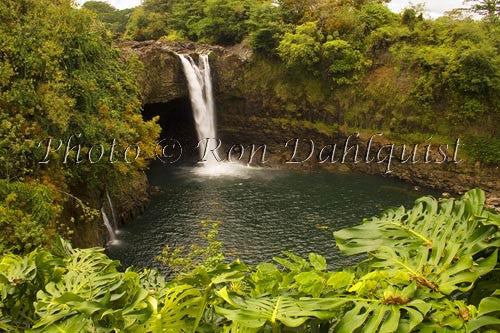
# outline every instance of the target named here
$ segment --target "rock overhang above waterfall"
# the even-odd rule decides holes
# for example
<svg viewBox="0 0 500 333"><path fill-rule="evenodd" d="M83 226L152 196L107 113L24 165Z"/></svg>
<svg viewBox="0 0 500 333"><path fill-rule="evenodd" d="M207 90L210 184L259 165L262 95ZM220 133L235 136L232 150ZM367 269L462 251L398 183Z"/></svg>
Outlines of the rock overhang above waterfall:
<svg viewBox="0 0 500 333"><path fill-rule="evenodd" d="M221 91L227 91L227 88L235 86L234 81L241 79L242 75L235 74L252 57L252 52L244 46L225 47L189 42L172 42L150 41L137 42L133 41L126 41L117 45L122 51L125 59L135 54L142 63L144 68L138 74L138 78L143 104L166 103L179 98L188 97L188 91L180 60L176 54L185 54L190 56L197 62L199 54L210 54L210 60L213 66L214 88L216 95Z"/></svg>

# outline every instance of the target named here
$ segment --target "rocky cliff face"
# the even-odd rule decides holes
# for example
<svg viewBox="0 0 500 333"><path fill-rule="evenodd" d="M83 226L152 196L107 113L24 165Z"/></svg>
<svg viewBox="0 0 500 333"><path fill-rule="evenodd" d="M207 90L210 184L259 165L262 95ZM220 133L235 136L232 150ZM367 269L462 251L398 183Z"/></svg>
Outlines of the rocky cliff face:
<svg viewBox="0 0 500 333"><path fill-rule="evenodd" d="M142 172L137 172L130 180L125 187L109 193L115 212L116 224L119 227L131 221L139 214L143 211L149 199L147 176ZM84 248L98 246L105 246L109 238L108 232L105 227L100 213L91 220L80 219L78 223L69 223L67 227L73 230L73 234L64 235L66 238L72 240L73 245L77 247ZM72 217L85 215L81 205L75 199L76 197L80 198L91 207L98 210L103 207L107 215L112 218L113 214L111 210L106 196L106 192L97 191L93 193L91 190L80 188L74 188L71 192L77 195L65 203L63 214L63 221L71 221Z"/></svg>
<svg viewBox="0 0 500 333"><path fill-rule="evenodd" d="M210 54L213 69L215 93L220 96L222 92L227 92L238 87L239 78L235 72L246 64L251 55L248 51L235 48L231 50L216 46L191 43L166 43L150 41L144 42L125 42L119 46L127 57L134 53L144 65L144 69L139 75L138 80L140 84L141 94L144 104L167 103L179 98L188 97L187 83L183 73L182 64L176 53L190 54L196 61L198 54ZM238 95L244 93L239 91Z"/></svg>
<svg viewBox="0 0 500 333"><path fill-rule="evenodd" d="M268 72L273 70L272 66L256 66L250 51L241 46L228 48L190 43L166 43L150 42L130 42L119 45L126 55L136 54L145 67L138 77L144 104L167 103L179 98L188 98L187 84L183 72L181 63L176 53L191 54L195 59L199 53L210 53L210 59L218 112L217 116L218 130L223 141L233 144L267 144L275 153L270 163L282 166L289 155L282 145L291 138L302 138L313 139L319 146L341 142L352 134L342 129L342 102L338 100L332 103L331 92L319 86L313 91L303 91L291 82L267 81ZM395 163L391 175L418 185L434 187L453 193L458 193L474 187L480 187L489 192L491 203L500 204L500 182L500 170L496 168L487 168L465 162L460 164L449 163L441 164L401 164ZM385 165L376 163L342 164L328 164L320 165L313 159L307 168L324 167L332 170L343 171L354 170L375 174L386 174ZM352 144L359 143L362 151L366 146L366 140L369 135L364 134ZM375 150L388 143L386 139L376 139L372 145Z"/></svg>

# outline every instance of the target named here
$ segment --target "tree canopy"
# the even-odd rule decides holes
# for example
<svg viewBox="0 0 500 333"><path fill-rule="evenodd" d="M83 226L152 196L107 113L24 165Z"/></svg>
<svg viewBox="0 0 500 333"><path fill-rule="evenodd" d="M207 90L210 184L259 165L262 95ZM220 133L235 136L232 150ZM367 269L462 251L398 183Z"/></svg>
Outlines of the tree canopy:
<svg viewBox="0 0 500 333"><path fill-rule="evenodd" d="M424 18L425 8L420 5L408 7L399 14L391 12L384 1L368 0L243 0L216 0L170 1L148 0L135 10L127 25L125 38L137 39L187 40L225 45L243 43L252 47L256 54L255 63L273 63L276 87L269 87L268 95L280 95L283 105L296 105L291 109L315 108L319 104L298 102L322 95L321 99L334 101L324 107L335 118L344 120L340 123L353 128L390 131L398 135L413 134L451 136L461 133L467 137L470 157L479 158L472 147L477 145L486 137L498 139L500 135L494 124L499 121L500 78L500 41L499 2L495 0L471 0L465 2L467 11L482 16L481 20L464 16L460 9L436 19ZM493 154L489 157L481 156L480 161L497 161ZM296 98L301 90L304 96Z"/></svg>
<svg viewBox="0 0 500 333"><path fill-rule="evenodd" d="M465 0L464 4L470 5L470 10L475 13L485 17L488 20L492 22L498 22L500 15L500 0Z"/></svg>
<svg viewBox="0 0 500 333"><path fill-rule="evenodd" d="M0 182L0 200L1 230L3 239L8 239L3 246L20 251L33 248L40 244L56 231L64 233L68 230L57 230L61 204L71 198L62 192L77 193L88 196L116 183L120 179L125 179L145 166L147 155L151 156L151 144L157 136L159 129L153 122L143 122L141 114L141 107L136 80L137 63L123 61L118 50L113 47L111 36L104 26L87 10L75 9L71 0L52 1L48 0L8 0L0 2L0 160L0 178L7 182ZM71 167L63 163L64 149L55 152L58 140L66 141L73 136L73 146L79 143L105 144L108 151L114 138L120 143L142 143L146 150L135 165L124 163L91 165L87 163L76 163L76 158L88 155L88 149L81 151L78 157L76 149L71 149L68 155ZM47 165L41 164L49 138L54 138L54 149L49 157L53 162ZM22 237L19 228L26 228L28 234L34 237L31 241L15 242L12 237ZM28 209L23 216L18 208L24 206L36 212L45 211L44 215L30 214ZM97 7L113 12L111 7L94 2ZM40 226L46 228L47 234L40 233Z"/></svg>

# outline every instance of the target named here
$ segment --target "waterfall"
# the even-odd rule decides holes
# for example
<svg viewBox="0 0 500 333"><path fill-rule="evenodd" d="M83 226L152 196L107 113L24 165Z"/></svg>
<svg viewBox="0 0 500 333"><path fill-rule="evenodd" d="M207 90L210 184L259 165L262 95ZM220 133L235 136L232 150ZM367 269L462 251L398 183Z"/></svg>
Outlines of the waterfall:
<svg viewBox="0 0 500 333"><path fill-rule="evenodd" d="M190 56L178 54L182 63L188 86L198 138L200 142L200 157L206 160L205 164L212 165L217 164L220 159L211 152L205 155L206 148L215 148L217 145L217 139L215 121L215 106L214 102L210 67L208 55L200 55L198 65ZM209 139L209 147L205 147L206 139Z"/></svg>
<svg viewBox="0 0 500 333"><path fill-rule="evenodd" d="M183 66L184 73L186 77L198 139L200 143L199 147L200 157L203 161L203 167L199 168L195 168L194 172L198 175L211 177L218 176L234 176L238 177L245 176L249 168L236 163L220 163L221 159L216 152L211 152L210 149L216 149L219 143L216 130L215 113L215 107L211 75L211 70L208 55L199 55L198 64L188 55L178 54ZM208 147L205 146L208 142Z"/></svg>
<svg viewBox="0 0 500 333"><path fill-rule="evenodd" d="M112 217L113 224L113 228L116 233L118 231L118 227L115 210L111 199L109 193L107 189L106 191L106 195L110 209Z"/></svg>
<svg viewBox="0 0 500 333"><path fill-rule="evenodd" d="M116 236L112 226L111 225L107 215L104 210L104 207L102 207L101 210L102 217L105 225L107 229L110 238L110 242L112 243L117 241Z"/></svg>

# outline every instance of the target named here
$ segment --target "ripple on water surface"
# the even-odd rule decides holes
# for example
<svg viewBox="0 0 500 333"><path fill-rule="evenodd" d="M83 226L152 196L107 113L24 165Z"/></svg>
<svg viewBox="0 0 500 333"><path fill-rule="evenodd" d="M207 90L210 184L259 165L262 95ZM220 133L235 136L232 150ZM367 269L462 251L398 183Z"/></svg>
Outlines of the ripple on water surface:
<svg viewBox="0 0 500 333"><path fill-rule="evenodd" d="M362 218L378 214L387 208L402 205L411 206L416 198L427 194L438 195L436 191L428 190L415 191L412 185L392 179L361 174L341 173L306 173L266 169L247 169L232 173L227 176L210 177L192 168L168 168L157 164L148 173L150 183L161 188L161 194L154 196L143 215L122 229L119 235L120 243L109 246L108 253L112 258L121 260L125 266L154 267L162 269L155 258L166 244L172 247L191 244L198 241L201 228L200 221L209 219L221 221L219 237L224 243L224 252L228 258L240 257L248 265L270 260L285 250L304 256L312 251L324 255L332 268L350 264L354 260L339 253L332 235L334 231L361 223Z"/></svg>

